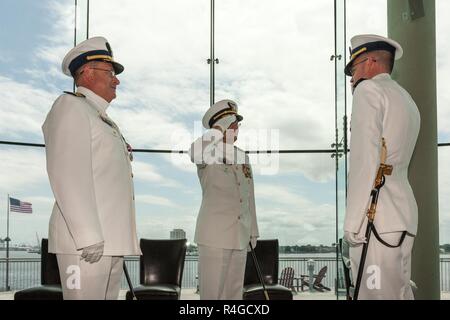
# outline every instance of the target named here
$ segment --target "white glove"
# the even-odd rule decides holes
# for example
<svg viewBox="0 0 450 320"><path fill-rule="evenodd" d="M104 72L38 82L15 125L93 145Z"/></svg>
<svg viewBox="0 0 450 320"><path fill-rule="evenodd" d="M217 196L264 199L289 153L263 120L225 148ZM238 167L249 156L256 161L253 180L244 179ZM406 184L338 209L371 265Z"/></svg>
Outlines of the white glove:
<svg viewBox="0 0 450 320"><path fill-rule="evenodd" d="M257 244L257 237L255 237L251 236L250 239L251 247L252 245L253 249L255 249ZM247 251L250 252L251 250L250 246L249 244Z"/></svg>
<svg viewBox="0 0 450 320"><path fill-rule="evenodd" d="M226 116L220 119L216 122L215 122L213 127L218 126L224 135L225 133L225 132L233 122L235 122L237 119L235 115L229 115L231 116Z"/></svg>
<svg viewBox="0 0 450 320"><path fill-rule="evenodd" d="M344 233L344 238L349 245L353 247L367 242L366 238L363 236L359 236L357 235L359 234L346 231Z"/></svg>
<svg viewBox="0 0 450 320"><path fill-rule="evenodd" d="M104 242L102 242L83 248L83 250L81 256L82 260L84 258L86 262L94 263L98 261L99 261L103 254L104 248Z"/></svg>

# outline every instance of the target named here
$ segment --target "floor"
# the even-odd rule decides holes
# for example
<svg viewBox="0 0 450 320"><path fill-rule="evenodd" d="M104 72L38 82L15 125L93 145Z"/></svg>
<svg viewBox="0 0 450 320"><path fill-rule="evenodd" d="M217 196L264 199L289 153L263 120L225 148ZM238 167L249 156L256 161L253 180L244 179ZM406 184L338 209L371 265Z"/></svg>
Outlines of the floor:
<svg viewBox="0 0 450 320"><path fill-rule="evenodd" d="M294 294L294 300L335 300L336 298L334 292L314 292L304 291L306 292L301 292ZM182 289L181 300L199 300L199 294L195 293L195 289ZM14 292L8 291L10 292L0 292L0 300L13 300ZM441 292L441 300L450 300L450 292ZM119 294L119 300L124 300L125 298L126 290L121 290Z"/></svg>

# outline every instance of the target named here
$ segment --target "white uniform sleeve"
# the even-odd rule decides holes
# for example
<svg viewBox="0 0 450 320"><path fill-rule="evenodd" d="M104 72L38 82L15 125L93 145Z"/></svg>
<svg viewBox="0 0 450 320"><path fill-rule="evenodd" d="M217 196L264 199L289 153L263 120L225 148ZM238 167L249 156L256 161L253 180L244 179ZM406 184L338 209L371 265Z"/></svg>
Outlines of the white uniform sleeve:
<svg viewBox="0 0 450 320"><path fill-rule="evenodd" d="M355 91L353 103L351 122L350 159L348 181L347 208L344 223L344 231L355 233L359 232L367 212L370 198L370 194L373 187L375 177L380 163L381 143L383 131L384 101L383 94L372 81L366 80L359 85Z"/></svg>
<svg viewBox="0 0 450 320"><path fill-rule="evenodd" d="M51 186L57 203L73 238L77 249L80 249L104 241L96 204L92 162L91 126L84 102L76 101L81 98L63 96L55 102L43 128L46 142L47 169Z"/></svg>
<svg viewBox="0 0 450 320"><path fill-rule="evenodd" d="M190 148L188 152L192 162L198 165L202 165L209 164L219 163L223 156L217 149L218 144L222 142L223 138L223 134L220 130L212 129L205 132L202 137L199 138L192 143Z"/></svg>

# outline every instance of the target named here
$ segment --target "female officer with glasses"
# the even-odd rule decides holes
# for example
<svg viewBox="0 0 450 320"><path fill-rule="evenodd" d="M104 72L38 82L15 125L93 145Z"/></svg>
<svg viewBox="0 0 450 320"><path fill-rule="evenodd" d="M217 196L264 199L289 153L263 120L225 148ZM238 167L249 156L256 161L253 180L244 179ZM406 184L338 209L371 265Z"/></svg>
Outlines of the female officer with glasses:
<svg viewBox="0 0 450 320"><path fill-rule="evenodd" d="M222 100L210 107L203 118L203 126L209 130L192 144L189 152L191 159L197 166L198 175L202 189L202 201L197 220L195 239L199 249L199 280L200 298L205 300L242 300L244 276L249 241L256 247L256 240L259 235L256 216L253 177L249 159L245 152L233 145L237 139L239 123L243 118L237 112L237 104L230 100Z"/></svg>

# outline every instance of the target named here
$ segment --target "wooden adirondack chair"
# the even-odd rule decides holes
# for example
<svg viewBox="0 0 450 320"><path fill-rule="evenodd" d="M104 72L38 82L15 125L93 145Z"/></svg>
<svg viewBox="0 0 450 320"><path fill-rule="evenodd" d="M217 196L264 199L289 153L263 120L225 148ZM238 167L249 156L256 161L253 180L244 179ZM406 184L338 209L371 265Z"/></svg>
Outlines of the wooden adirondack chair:
<svg viewBox="0 0 450 320"><path fill-rule="evenodd" d="M325 286L321 283L324 278L325 278L327 270L327 266L323 266L320 270L318 274L313 276L314 277L313 288L318 291L323 292L326 290L331 292L331 289ZM301 289L303 292L303 287L305 286L309 287L310 283L310 280L308 275L301 275Z"/></svg>
<svg viewBox="0 0 450 320"><path fill-rule="evenodd" d="M279 284L290 289L294 292L296 292L294 286L294 278L295 272L293 268L291 267L287 267L282 270L281 275L279 280Z"/></svg>

